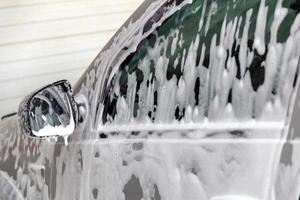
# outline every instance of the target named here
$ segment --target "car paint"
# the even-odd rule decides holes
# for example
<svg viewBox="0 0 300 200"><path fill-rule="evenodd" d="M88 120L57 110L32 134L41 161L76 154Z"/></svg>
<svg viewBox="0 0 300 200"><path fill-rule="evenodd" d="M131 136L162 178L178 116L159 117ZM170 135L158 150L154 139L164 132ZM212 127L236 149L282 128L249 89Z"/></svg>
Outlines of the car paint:
<svg viewBox="0 0 300 200"><path fill-rule="evenodd" d="M125 199L223 199L298 199L300 192L299 175L299 147L296 137L289 128L288 124L283 124L290 137L288 141L281 137L282 130L277 128L278 123L274 123L271 129L236 131L220 128L216 131L218 124L212 126L211 131L207 131L206 127L176 124L167 129L163 126L149 132L149 127L153 128L155 124L136 126L131 126L141 130L132 131L121 127L119 131L106 133L102 121L103 103L105 96L110 91L112 76L117 73L119 65L130 53L134 52L140 41L146 37L168 17L191 1L180 1L178 5L170 7L159 21L153 24L152 28L145 32L144 26L160 7L173 1L156 1L146 1L136 13L131 17L95 59L75 87L75 99L79 97L87 99L89 111L84 123L79 124L76 131L70 138L67 147L60 137L57 141L31 138L24 136L18 127L17 116L1 121L0 130L0 169L20 191L25 199ZM292 127L297 127L296 116L292 120ZM285 123L289 123L290 117L295 115L289 114ZM259 125L250 123L248 127ZM296 98L294 93L291 102ZM122 50L124 46L128 46L126 50Z"/></svg>

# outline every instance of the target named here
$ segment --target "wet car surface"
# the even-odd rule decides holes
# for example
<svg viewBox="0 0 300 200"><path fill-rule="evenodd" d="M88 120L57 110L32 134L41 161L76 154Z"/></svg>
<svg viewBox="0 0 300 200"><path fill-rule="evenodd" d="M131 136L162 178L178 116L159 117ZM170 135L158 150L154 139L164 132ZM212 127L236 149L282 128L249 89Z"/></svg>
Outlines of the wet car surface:
<svg viewBox="0 0 300 200"><path fill-rule="evenodd" d="M100 53L74 88L75 99L83 99L87 104L86 113L77 125L74 133L64 139L60 137L51 140L28 137L22 133L16 116L3 120L0 126L0 171L11 180L11 184L24 197L16 196L11 199L137 199L161 200L168 199L254 199L298 199L300 194L298 128L297 118L299 109L297 96L300 49L300 16L295 2L290 0L278 1L254 0L250 2L241 0L216 1L210 0L184 1L146 1Z"/></svg>

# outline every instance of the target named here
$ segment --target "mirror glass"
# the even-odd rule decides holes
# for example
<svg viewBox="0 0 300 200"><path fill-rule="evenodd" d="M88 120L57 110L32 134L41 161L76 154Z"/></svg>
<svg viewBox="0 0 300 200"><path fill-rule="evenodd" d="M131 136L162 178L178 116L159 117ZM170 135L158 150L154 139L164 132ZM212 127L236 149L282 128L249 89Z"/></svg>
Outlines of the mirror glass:
<svg viewBox="0 0 300 200"><path fill-rule="evenodd" d="M72 134L75 128L75 122L72 109L70 98L68 91L64 84L59 84L55 85L52 85L42 90L33 96L30 102L29 113L30 124L33 135L40 137L55 136L66 136Z"/></svg>

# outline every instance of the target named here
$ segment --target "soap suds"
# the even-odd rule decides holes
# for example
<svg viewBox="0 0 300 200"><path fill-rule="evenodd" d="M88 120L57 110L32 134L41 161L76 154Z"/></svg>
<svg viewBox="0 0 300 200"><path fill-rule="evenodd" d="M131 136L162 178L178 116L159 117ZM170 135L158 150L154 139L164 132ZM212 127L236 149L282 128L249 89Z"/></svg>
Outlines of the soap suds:
<svg viewBox="0 0 300 200"><path fill-rule="evenodd" d="M277 33L288 15L280 0L276 2L276 11L272 11L265 1L258 1L258 20L251 21L255 12L250 8L245 15L231 18L229 14L223 17L219 28L213 35L209 35L222 1L199 1L194 2L205 2L199 14L199 20L195 25L196 33L187 45L181 27L175 27L166 35L160 35L157 28L169 17L185 5L190 6L191 1L185 1L179 5L171 5L161 20L147 33L143 33L143 25L156 10L162 5L163 1L155 1L138 21L129 23L128 27L123 28L113 42L111 47L96 59L93 69L88 72L80 92L86 96L89 102L91 111L87 117L86 126L77 128L76 132L69 137L69 145L65 146L63 142L28 138L17 129L15 117L0 123L0 170L5 172L14 182L24 198L32 200L95 199L124 200L129 197L127 184L134 179L139 186L136 190L143 199L167 200L222 199L231 198L248 199L297 200L300 192L299 181L299 143L293 143L292 165L287 166L280 164L279 157L288 125L287 114L291 97L295 90L294 81L298 71L297 66L300 54L300 33L300 16L295 17L289 34L284 42L279 42ZM125 74L127 88L119 82L122 76L119 72L120 66L127 56L136 50L140 42L151 35L154 39L153 45L146 46L146 56L135 65L139 72L128 73L129 65L121 68ZM255 59L263 57L264 53L265 57L260 67L265 68L264 81L258 88L254 90L249 67ZM271 11L276 15L271 23L271 39L267 39L267 14ZM116 108L110 110L108 115L102 115L105 107L103 99L109 99ZM238 8L240 3L248 3L233 0L233 8ZM176 57L173 63L167 53ZM211 41L204 43L205 38L211 36ZM256 23L255 30L251 30L251 24ZM144 78L140 79L138 73L142 73Z"/></svg>

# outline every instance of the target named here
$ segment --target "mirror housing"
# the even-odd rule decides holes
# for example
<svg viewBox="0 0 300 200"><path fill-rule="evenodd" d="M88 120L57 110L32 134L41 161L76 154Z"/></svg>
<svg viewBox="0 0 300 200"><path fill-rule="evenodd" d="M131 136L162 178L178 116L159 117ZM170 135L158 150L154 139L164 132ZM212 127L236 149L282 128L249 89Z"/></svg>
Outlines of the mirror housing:
<svg viewBox="0 0 300 200"><path fill-rule="evenodd" d="M42 138L48 138L61 136L66 137L72 134L77 126L78 120L78 109L72 93L72 89L70 83L66 80L62 80L46 86L36 91L29 95L23 100L19 106L18 114L20 126L23 133L29 137Z"/></svg>

